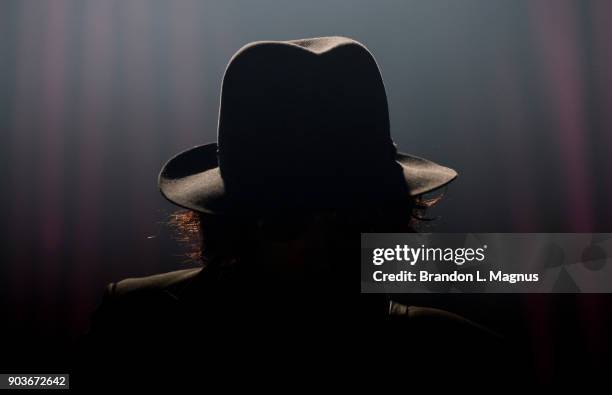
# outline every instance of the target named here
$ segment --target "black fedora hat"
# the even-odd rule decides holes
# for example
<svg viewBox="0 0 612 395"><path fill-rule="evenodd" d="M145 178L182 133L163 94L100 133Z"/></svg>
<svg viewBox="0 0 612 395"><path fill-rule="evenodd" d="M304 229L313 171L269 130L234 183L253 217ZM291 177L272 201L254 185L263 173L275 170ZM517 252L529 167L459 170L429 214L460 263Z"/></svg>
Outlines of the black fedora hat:
<svg viewBox="0 0 612 395"><path fill-rule="evenodd" d="M230 60L223 78L218 126L218 141L189 149L171 158L163 167L159 176L159 188L166 198L177 205L200 212L216 214L257 213L268 211L307 209L333 209L372 204L385 204L430 192L451 182L457 175L456 171L425 159L398 152L391 138L386 93L380 72L373 56L361 43L345 37L324 37L290 41L264 41L251 43L240 49Z"/></svg>

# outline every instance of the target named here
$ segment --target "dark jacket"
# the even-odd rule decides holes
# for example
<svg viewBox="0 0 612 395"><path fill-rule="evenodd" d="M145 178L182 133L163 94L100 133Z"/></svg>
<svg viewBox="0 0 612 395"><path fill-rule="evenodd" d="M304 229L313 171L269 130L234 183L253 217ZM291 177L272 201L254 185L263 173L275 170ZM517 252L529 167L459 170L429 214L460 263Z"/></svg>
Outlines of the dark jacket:
<svg viewBox="0 0 612 395"><path fill-rule="evenodd" d="M288 368L295 373L296 364L315 360L318 373L350 369L384 367L386 374L396 369L406 375L442 372L448 377L468 370L480 375L494 374L504 368L496 361L504 361L507 351L502 338L482 327L454 314L436 309L403 305L356 292L352 297L332 292L318 292L315 286L306 294L306 288L289 284L280 291L270 292L265 283L228 282L199 267L141 278L128 279L108 285L103 302L94 315L91 328L84 340L80 356L83 369L92 381L96 363L108 360L103 374L107 377L115 375L131 378L143 371L147 377L160 370L167 379L171 372L190 372L226 370L266 368L278 373Z"/></svg>

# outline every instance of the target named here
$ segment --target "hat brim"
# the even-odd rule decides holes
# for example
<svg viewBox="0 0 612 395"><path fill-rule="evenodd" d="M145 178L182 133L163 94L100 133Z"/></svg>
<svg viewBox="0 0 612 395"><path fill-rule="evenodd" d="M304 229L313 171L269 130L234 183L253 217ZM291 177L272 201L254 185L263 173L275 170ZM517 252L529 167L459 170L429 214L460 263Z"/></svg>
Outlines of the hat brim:
<svg viewBox="0 0 612 395"><path fill-rule="evenodd" d="M181 207L209 214L227 214L234 211L228 201L226 187L217 163L217 143L211 143L191 148L180 153L173 157L163 166L158 179L159 188L163 196L171 202ZM405 182L410 196L416 196L431 192L448 184L458 176L456 171L426 159L404 153L397 153L396 162L401 166Z"/></svg>

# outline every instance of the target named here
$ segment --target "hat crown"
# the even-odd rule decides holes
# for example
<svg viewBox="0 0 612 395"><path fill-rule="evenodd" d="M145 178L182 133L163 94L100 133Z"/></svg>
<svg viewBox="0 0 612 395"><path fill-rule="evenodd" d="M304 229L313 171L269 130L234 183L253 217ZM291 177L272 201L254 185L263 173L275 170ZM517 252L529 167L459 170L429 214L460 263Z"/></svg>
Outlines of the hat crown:
<svg viewBox="0 0 612 395"><path fill-rule="evenodd" d="M303 176L317 177L342 172L343 161L339 159L340 153L351 156L354 161L346 171L354 174L356 163L368 168L375 162L391 163L394 159L395 151L390 135L387 101L384 85L376 62L370 52L361 44L345 37L326 37L282 42L258 42L247 45L237 52L228 65L223 80L218 131L218 153L220 170L228 182L256 184L264 176L300 181Z"/></svg>
<svg viewBox="0 0 612 395"><path fill-rule="evenodd" d="M229 63L223 79L218 129L218 142L193 147L176 155L165 164L159 175L159 188L168 201L189 209L212 214L258 215L271 212L291 213L296 210L343 209L373 205L404 204L408 196L416 196L446 185L458 175L455 171L422 158L397 152L390 135L387 99L381 74L374 58L362 44L346 37L325 37L302 40L255 42L244 47L236 53Z"/></svg>

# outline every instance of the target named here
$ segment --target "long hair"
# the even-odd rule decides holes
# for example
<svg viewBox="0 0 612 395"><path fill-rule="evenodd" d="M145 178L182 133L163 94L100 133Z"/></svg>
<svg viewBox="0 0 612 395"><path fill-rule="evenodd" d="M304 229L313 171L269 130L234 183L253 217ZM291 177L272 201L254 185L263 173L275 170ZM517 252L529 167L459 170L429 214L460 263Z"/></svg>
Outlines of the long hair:
<svg viewBox="0 0 612 395"><path fill-rule="evenodd" d="M407 199L401 203L347 210L318 211L262 216L234 216L205 214L189 210L182 210L172 213L168 222L175 231L177 240L184 245L186 257L206 267L226 267L250 257L263 239L278 242L289 241L299 237L314 220L321 226L325 226L332 238L339 242L348 237L354 238L356 234L368 232L395 232L399 233L416 232L421 224L432 219L425 216L426 210L438 202L442 196L433 198L427 199L421 196Z"/></svg>

